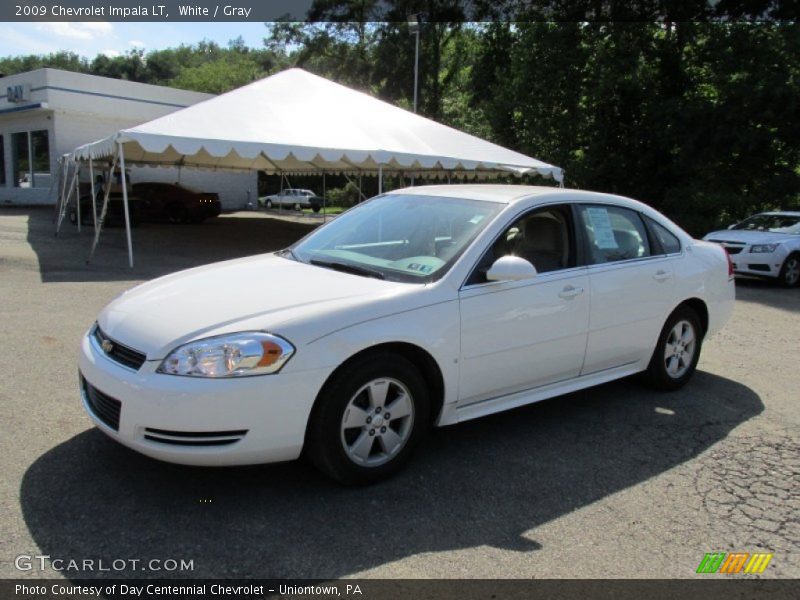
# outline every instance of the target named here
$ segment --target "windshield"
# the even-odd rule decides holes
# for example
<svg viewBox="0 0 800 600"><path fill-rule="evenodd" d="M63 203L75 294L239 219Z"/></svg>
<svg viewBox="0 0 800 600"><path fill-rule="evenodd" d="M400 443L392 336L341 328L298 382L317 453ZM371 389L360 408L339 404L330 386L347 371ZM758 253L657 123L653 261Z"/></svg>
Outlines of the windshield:
<svg viewBox="0 0 800 600"><path fill-rule="evenodd" d="M339 270L396 281L427 282L441 278L477 235L505 205L499 203L417 195L388 195L375 198L344 213L329 224L315 231L291 248L291 253L297 260Z"/></svg>
<svg viewBox="0 0 800 600"><path fill-rule="evenodd" d="M747 219L732 228L738 230L758 231L769 232L795 234L800 234L800 216L784 214L758 214Z"/></svg>

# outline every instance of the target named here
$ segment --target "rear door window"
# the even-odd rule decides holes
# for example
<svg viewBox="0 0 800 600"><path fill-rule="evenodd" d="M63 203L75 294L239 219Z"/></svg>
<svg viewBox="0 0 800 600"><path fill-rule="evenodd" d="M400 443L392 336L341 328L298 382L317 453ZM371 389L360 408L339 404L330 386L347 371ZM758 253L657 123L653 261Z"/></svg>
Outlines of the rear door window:
<svg viewBox="0 0 800 600"><path fill-rule="evenodd" d="M652 255L646 228L640 216L636 211L612 205L580 205L579 210L587 240L589 264L602 264L644 258Z"/></svg>

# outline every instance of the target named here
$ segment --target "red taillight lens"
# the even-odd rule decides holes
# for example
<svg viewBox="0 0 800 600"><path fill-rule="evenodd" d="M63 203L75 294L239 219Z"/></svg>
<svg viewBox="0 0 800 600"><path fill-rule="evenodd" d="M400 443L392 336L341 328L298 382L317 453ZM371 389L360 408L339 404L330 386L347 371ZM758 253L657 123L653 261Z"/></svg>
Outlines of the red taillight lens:
<svg viewBox="0 0 800 600"><path fill-rule="evenodd" d="M732 260L728 251L726 250L725 249L725 254L727 259L728 265L728 274L729 280L734 278L734 269Z"/></svg>

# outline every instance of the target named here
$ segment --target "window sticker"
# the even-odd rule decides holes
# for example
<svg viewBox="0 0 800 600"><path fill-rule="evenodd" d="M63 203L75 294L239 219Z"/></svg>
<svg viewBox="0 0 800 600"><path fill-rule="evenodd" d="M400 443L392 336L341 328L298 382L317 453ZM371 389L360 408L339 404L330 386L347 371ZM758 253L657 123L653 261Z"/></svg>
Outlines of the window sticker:
<svg viewBox="0 0 800 600"><path fill-rule="evenodd" d="M482 214L478 214L474 216L469 220L469 223L476 225L482 221L485 217L486 216Z"/></svg>
<svg viewBox="0 0 800 600"><path fill-rule="evenodd" d="M618 247L610 221L607 208L597 207L587 207L586 211L592 226L597 247L601 249L617 249Z"/></svg>
<svg viewBox="0 0 800 600"><path fill-rule="evenodd" d="M424 265L417 263L409 263L406 268L412 270L420 271L427 274L433 271L433 267L428 265Z"/></svg>

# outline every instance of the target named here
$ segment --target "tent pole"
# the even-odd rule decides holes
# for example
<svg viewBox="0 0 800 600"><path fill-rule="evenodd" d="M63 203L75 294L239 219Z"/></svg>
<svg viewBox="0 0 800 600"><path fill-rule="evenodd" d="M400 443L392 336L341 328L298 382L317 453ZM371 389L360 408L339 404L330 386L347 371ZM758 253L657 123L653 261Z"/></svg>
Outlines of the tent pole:
<svg viewBox="0 0 800 600"><path fill-rule="evenodd" d="M122 190L126 231L129 260L129 267L133 268L134 264L133 260L133 256L130 221L130 214L127 187L127 180L125 166L124 150L121 140L118 143L118 148L120 161Z"/></svg>
<svg viewBox="0 0 800 600"><path fill-rule="evenodd" d="M70 181L66 191L66 197L62 205L57 224L55 236L57 237L60 231L60 228L67 211L68 203L71 197L73 188L73 182L77 176L77 167L73 177L73 181Z"/></svg>
<svg viewBox="0 0 800 600"><path fill-rule="evenodd" d="M109 171L109 176L105 178L104 187L104 194L103 205L101 209L100 219L95 234L93 244L86 262L89 263L94 255L104 223L107 212L107 207L110 195L111 187L110 181L117 161L117 157L115 154Z"/></svg>
<svg viewBox="0 0 800 600"><path fill-rule="evenodd" d="M60 220L61 213L63 209L64 196L67 183L67 163L63 156L59 159L60 181L60 190L55 218L55 222L58 224Z"/></svg>
<svg viewBox="0 0 800 600"><path fill-rule="evenodd" d="M96 198L95 182L94 178L93 167L93 160L90 156L89 163L89 169L90 183L92 202L92 211L94 230L97 230Z"/></svg>
<svg viewBox="0 0 800 600"><path fill-rule="evenodd" d="M52 222L56 223L61 207L61 203L63 199L63 188L65 184L64 181L65 178L63 170L64 160L62 155L58 160L57 163L58 178L52 184L56 189L57 198L55 205L55 209Z"/></svg>
<svg viewBox="0 0 800 600"><path fill-rule="evenodd" d="M324 170L323 170L322 174L323 188L323 223L327 222L326 221L326 174Z"/></svg>
<svg viewBox="0 0 800 600"><path fill-rule="evenodd" d="M383 176L382 165L379 165L378 180L378 194L379 194L383 193Z"/></svg>
<svg viewBox="0 0 800 600"><path fill-rule="evenodd" d="M361 188L362 186L361 176L359 173L358 186L358 191L359 195L358 204L362 201L367 199L363 192ZM347 179L348 183L351 183L355 185L354 181L344 172L343 176Z"/></svg>
<svg viewBox="0 0 800 600"><path fill-rule="evenodd" d="M284 176L283 171L280 171L280 179L279 194L279 198L281 198L278 205L279 211L279 213L282 212L282 201L284 185Z"/></svg>
<svg viewBox="0 0 800 600"><path fill-rule="evenodd" d="M77 229L78 233L81 233L81 223L82 219L81 214L81 208L80 195L79 180L80 166L76 161L76 169L75 188L76 202L77 224Z"/></svg>

